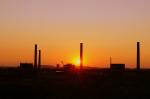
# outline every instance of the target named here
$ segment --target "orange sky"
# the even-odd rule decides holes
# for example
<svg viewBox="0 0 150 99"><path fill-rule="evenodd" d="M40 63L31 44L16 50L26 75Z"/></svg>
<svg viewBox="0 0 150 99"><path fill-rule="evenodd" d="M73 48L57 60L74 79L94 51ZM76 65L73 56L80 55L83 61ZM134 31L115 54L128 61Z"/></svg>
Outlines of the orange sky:
<svg viewBox="0 0 150 99"><path fill-rule="evenodd" d="M0 51L0 65L19 65L19 62L33 62L33 58L34 44L37 43L42 50L42 64L50 64L54 65L63 61L65 63L72 62L73 58L79 57L79 46L80 42L84 42L84 56L86 61L86 65L91 66L108 67L109 63L109 57L112 57L114 63L125 63L129 67L134 68L136 63L136 42L139 41L141 42L141 64L143 67L150 68L149 56L150 56L150 16L150 0L114 0L114 2L111 0L77 0L73 1L69 0L1 0L0 3L0 43L1 44Z"/></svg>

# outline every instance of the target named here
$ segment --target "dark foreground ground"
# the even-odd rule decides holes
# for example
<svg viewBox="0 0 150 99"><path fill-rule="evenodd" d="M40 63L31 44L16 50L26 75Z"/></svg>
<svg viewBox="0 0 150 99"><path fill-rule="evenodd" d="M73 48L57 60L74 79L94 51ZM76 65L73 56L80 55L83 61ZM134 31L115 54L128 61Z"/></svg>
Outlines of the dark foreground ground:
<svg viewBox="0 0 150 99"><path fill-rule="evenodd" d="M150 70L142 70L141 72L137 73L136 71L132 70L127 70L124 72L111 72L108 70L84 70L81 72L55 72L55 70L44 69L40 71L32 70L27 71L16 69L0 69L0 99L108 99L106 98L113 99L119 98L122 99L150 99Z"/></svg>

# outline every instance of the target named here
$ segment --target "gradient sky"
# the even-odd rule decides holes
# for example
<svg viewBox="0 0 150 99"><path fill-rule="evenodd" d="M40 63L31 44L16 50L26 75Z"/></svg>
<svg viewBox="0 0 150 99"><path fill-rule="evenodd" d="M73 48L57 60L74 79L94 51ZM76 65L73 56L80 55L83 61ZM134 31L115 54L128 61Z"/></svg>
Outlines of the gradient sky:
<svg viewBox="0 0 150 99"><path fill-rule="evenodd" d="M129 67L134 68L136 64L136 42L139 41L142 43L141 56L141 62L142 66L146 68L150 68L150 16L150 0L0 0L0 64L5 66L10 65L19 65L19 62L33 62L33 58L34 44L37 43L42 50L42 64L50 64L54 65L63 61L65 63L72 62L74 59L79 57L79 43L84 41L84 45L85 50L84 55L86 61L85 65L91 66L108 67L109 63L109 57L112 57L114 63L125 63Z"/></svg>

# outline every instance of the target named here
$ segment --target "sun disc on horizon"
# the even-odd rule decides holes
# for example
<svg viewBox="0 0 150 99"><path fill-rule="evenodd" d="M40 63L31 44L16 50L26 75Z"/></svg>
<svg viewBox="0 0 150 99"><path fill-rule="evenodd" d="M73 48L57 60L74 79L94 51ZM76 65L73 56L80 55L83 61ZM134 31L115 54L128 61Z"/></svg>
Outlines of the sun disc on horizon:
<svg viewBox="0 0 150 99"><path fill-rule="evenodd" d="M77 66L80 66L80 59L78 58L74 58L72 61L73 64Z"/></svg>
<svg viewBox="0 0 150 99"><path fill-rule="evenodd" d="M80 65L80 59L78 59L75 61L75 65L78 66Z"/></svg>

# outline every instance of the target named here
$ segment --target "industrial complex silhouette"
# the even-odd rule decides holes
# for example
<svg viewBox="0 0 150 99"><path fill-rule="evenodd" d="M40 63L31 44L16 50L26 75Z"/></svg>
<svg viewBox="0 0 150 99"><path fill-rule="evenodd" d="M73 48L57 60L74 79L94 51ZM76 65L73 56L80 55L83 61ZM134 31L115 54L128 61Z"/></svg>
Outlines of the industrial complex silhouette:
<svg viewBox="0 0 150 99"><path fill-rule="evenodd" d="M136 63L135 69L129 69L124 66L126 65L122 63L120 64L112 63L112 59L110 56L110 68L90 68L85 67L83 63L84 59L83 57L84 55L84 50L83 43L80 43L80 67L76 69L76 66L72 64L64 64L62 61L63 67L60 67L59 63L55 67L51 68L45 68L42 64L41 57L42 59L42 53L37 44L34 45L34 54L33 63L20 63L20 67L16 68L0 68L0 99L18 99L23 98L28 99L26 98L41 99L96 99L119 98L123 99L138 98L150 98L150 69L141 69L140 62L140 42L137 42L137 50Z"/></svg>
<svg viewBox="0 0 150 99"><path fill-rule="evenodd" d="M26 68L41 69L41 65L42 67L41 62L41 50L38 50L38 48L37 44L35 44L34 53L34 62L33 66L32 63L20 63L20 67L23 68L23 67ZM116 64L112 63L112 59L110 56L110 69L114 71L116 70L117 72L117 70L120 71L118 70L123 71L127 68L125 68L125 64ZM136 63L136 70L139 71L140 71L140 42L137 42L137 54L136 58L137 56ZM80 43L80 69L81 71L84 67L83 62L83 43ZM71 64L63 64L63 67L66 69L71 69L75 68L75 65ZM61 65L57 64L56 68L60 68L60 66Z"/></svg>

